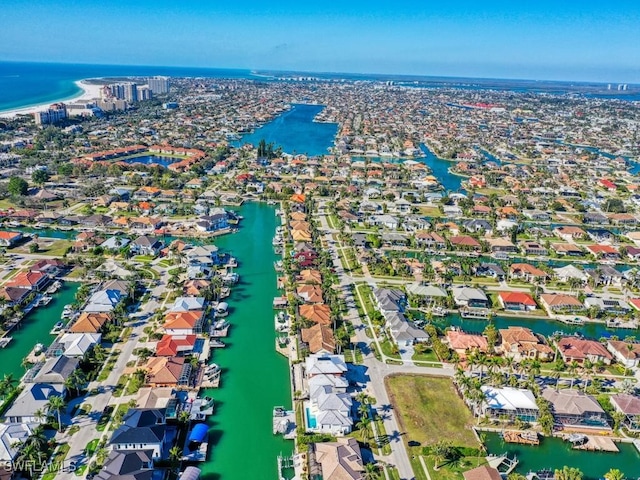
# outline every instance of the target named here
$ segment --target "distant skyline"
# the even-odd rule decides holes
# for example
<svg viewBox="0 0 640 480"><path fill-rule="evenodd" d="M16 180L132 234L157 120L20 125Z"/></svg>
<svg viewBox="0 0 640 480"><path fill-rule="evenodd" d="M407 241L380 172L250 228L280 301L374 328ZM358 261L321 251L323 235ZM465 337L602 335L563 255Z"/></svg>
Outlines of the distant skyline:
<svg viewBox="0 0 640 480"><path fill-rule="evenodd" d="M131 65L183 66L321 72L369 73L443 76L640 83L640 2L623 0L615 2L573 1L473 1L441 2L423 1L367 2L359 0L347 2L323 1L305 2L286 0L277 2L194 0L184 4L174 0L89 2L76 0L0 0L0 60Z"/></svg>

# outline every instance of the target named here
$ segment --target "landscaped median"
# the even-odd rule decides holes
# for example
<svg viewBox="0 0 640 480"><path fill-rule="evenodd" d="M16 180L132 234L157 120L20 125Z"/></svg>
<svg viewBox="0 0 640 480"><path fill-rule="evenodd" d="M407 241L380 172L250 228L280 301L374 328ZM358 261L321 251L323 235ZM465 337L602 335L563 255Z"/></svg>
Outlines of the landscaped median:
<svg viewBox="0 0 640 480"><path fill-rule="evenodd" d="M398 420L402 438L407 448L416 479L428 479L419 459L423 457L432 480L441 479L446 480L460 479L460 473L487 462L472 429L473 421L471 413L456 392L452 380L448 378L419 375L399 375L389 375L385 380L385 385ZM437 462L438 470L434 468Z"/></svg>

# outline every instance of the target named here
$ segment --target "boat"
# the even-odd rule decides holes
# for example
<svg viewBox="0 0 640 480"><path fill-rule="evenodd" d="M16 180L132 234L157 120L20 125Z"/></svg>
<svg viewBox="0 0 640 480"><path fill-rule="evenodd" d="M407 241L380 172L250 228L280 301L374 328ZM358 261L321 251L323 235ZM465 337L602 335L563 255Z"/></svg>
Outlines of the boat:
<svg viewBox="0 0 640 480"><path fill-rule="evenodd" d="M39 355L43 352L45 348L43 344L41 343L37 343L34 348L33 352L35 355Z"/></svg>
<svg viewBox="0 0 640 480"><path fill-rule="evenodd" d="M50 332L50 334L58 335L57 334L63 329L65 325L64 322L61 321L56 323Z"/></svg>
<svg viewBox="0 0 640 480"><path fill-rule="evenodd" d="M228 273L224 275L223 274L222 279L223 283L228 284L234 284L238 282L239 280L239 275L236 273Z"/></svg>
<svg viewBox="0 0 640 480"><path fill-rule="evenodd" d="M62 284L60 281L55 281L46 291L47 294L51 294L55 293L61 288Z"/></svg>
<svg viewBox="0 0 640 480"><path fill-rule="evenodd" d="M61 318L65 319L70 318L73 314L73 307L70 305L65 305L63 309L63 311L61 315Z"/></svg>
<svg viewBox="0 0 640 480"><path fill-rule="evenodd" d="M268 200L267 203L267 205L276 205L276 202L273 200Z"/></svg>
<svg viewBox="0 0 640 480"><path fill-rule="evenodd" d="M221 298L225 298L229 296L231 291L229 287L223 286L222 288L221 286L219 297Z"/></svg>
<svg viewBox="0 0 640 480"><path fill-rule="evenodd" d="M4 348L12 341L12 337L4 337L0 338L0 348Z"/></svg>
<svg viewBox="0 0 640 480"><path fill-rule="evenodd" d="M219 302L215 308L215 311L216 317L224 317L228 316L229 312L228 309L229 305L225 302Z"/></svg>
<svg viewBox="0 0 640 480"><path fill-rule="evenodd" d="M571 443L575 445L576 444L580 444L584 443L588 439L586 435L578 433L574 433L569 435L566 439Z"/></svg>
<svg viewBox="0 0 640 480"><path fill-rule="evenodd" d="M49 304L53 299L52 297L48 295L44 295L38 300L37 305L38 306L45 306Z"/></svg>
<svg viewBox="0 0 640 480"><path fill-rule="evenodd" d="M213 348L224 348L226 345L221 341L216 339L212 339L211 341L210 339L210 347Z"/></svg>

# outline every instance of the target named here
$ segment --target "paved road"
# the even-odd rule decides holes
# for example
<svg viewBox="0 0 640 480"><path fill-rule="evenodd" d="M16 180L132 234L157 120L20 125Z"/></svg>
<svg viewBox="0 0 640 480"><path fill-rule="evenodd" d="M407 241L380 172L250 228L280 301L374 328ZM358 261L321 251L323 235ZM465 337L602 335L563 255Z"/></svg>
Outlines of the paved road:
<svg viewBox="0 0 640 480"><path fill-rule="evenodd" d="M378 456L377 458L397 468L401 479L408 480L415 478L408 454L402 439L402 434L395 413L391 408L391 404L384 383L384 378L391 374L398 373L407 374L411 373L452 376L454 372L453 367L435 368L417 366L413 363L406 362L402 365L390 365L377 360L368 347L372 340L365 334L366 327L360 318L352 292L354 288L354 279L345 273L339 258L337 250L333 246L332 231L328 226L326 216L320 215L320 229L324 232L326 241L330 248L335 269L348 310L345 318L352 323L356 331L355 342L363 354L362 380L365 385L365 391L375 398L375 404L371 407L380 412L385 412L382 416L385 429L390 441L391 452L389 456ZM369 279L359 278L358 281L368 281L375 283L375 279L370 277ZM382 361L387 360L386 356L382 353ZM367 317L368 327L372 328L370 321ZM373 341L379 345L378 339L374 337Z"/></svg>
<svg viewBox="0 0 640 480"><path fill-rule="evenodd" d="M154 266L160 271L160 282L151 292L150 300L140 306L136 313L132 314L127 325L132 327L132 333L126 342L114 345L120 352L113 369L106 380L102 382L91 382L88 386L89 391L97 389L99 393L92 396L86 396L75 399L69 404L68 411L77 405L90 404L93 410L85 415L77 415L70 419L66 416L67 431L71 426L78 426L79 430L72 436L62 433L56 435L56 440L61 443L69 443L70 449L66 458L66 463L73 462L78 466L91 463L91 459L86 457L84 449L90 441L106 435L107 439L111 432L98 432L95 427L106 405L117 405L130 402L135 396L113 397L112 392L114 387L123 373L128 362L137 358L133 353L138 344L140 337L144 336L143 328L148 324L144 321L162 306L154 298L160 297L165 290L169 276L166 270L158 266ZM71 472L59 472L56 476L56 480L78 480L78 476Z"/></svg>

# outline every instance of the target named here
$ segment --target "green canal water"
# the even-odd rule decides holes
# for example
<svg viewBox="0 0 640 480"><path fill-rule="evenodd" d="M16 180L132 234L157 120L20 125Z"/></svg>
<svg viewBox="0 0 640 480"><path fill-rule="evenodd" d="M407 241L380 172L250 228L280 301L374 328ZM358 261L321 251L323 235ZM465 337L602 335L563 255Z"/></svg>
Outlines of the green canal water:
<svg viewBox="0 0 640 480"><path fill-rule="evenodd" d="M6 374L11 374L17 379L21 378L25 371L21 365L22 361L30 352L37 343L41 343L48 347L56 337L49 333L55 324L61 320L61 316L64 306L74 301L76 292L80 285L79 283L64 282L62 288L56 293L52 295L53 299L48 305L32 310L13 331L9 334L13 339L5 349L0 349L0 378Z"/></svg>
<svg viewBox="0 0 640 480"><path fill-rule="evenodd" d="M500 455L506 452L511 459L515 455L520 462L515 471L522 474L543 469L561 469L564 465L579 468L584 474L586 480L598 480L611 468L618 468L625 474L627 479L640 478L640 455L637 450L632 444L624 443L617 443L620 453L589 452L572 450L569 443L557 438L544 438L539 446L532 446L504 443L497 433L485 432L487 448L489 453Z"/></svg>
<svg viewBox="0 0 640 480"><path fill-rule="evenodd" d="M272 434L272 410L275 405L291 408L291 400L288 361L275 351L274 312L272 308L273 298L278 295L273 264L276 259L271 243L278 218L273 207L257 203L247 203L238 210L243 217L238 233L221 237L215 240L215 244L238 259L240 283L233 287L229 298L230 312L228 319L231 325L225 349L214 349L213 361L222 367L221 385L219 389L206 390L203 394L212 396L216 403L216 410L209 422L209 460L202 466L204 479L211 480L277 479L277 454L290 455L294 444Z"/></svg>

